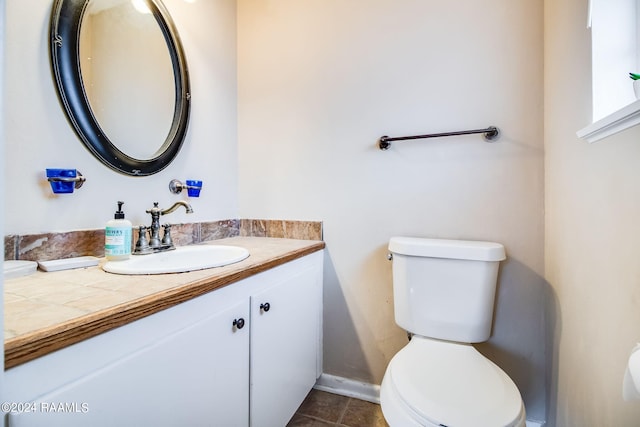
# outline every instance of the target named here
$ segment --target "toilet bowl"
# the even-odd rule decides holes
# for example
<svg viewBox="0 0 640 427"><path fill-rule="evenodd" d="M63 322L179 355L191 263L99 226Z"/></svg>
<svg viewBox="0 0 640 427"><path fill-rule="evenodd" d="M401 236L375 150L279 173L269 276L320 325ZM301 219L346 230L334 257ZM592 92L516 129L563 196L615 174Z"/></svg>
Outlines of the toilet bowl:
<svg viewBox="0 0 640 427"><path fill-rule="evenodd" d="M511 379L497 366L481 354L472 345L449 342L414 336L410 343L397 353L389 364L381 386L381 397L383 413L391 427L400 426L408 427L412 426L487 427L519 427L525 425L525 413L519 391Z"/></svg>
<svg viewBox="0 0 640 427"><path fill-rule="evenodd" d="M394 307L396 323L413 334L411 341L393 357L388 366L381 385L380 398L383 414L390 427L525 427L525 410L519 390L506 373L475 349L470 343L486 341L490 336L498 263L505 258L503 245L490 242L477 242L397 237L391 239L389 247L393 264Z"/></svg>

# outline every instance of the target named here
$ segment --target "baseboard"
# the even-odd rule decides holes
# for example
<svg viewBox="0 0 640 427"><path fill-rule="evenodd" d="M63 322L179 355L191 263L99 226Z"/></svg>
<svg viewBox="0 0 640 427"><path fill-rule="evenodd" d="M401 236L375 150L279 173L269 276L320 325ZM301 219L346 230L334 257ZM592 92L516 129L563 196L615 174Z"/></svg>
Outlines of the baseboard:
<svg viewBox="0 0 640 427"><path fill-rule="evenodd" d="M331 393L359 399L379 404L380 402L380 386L378 385L353 380L324 373L323 372L316 382L314 388L319 390L326 391Z"/></svg>
<svg viewBox="0 0 640 427"><path fill-rule="evenodd" d="M318 390L324 391L344 396L351 397L379 404L380 402L380 386L375 384L371 384L329 374L322 373L316 382L314 388ZM546 422L534 420L526 420L526 427L545 427Z"/></svg>

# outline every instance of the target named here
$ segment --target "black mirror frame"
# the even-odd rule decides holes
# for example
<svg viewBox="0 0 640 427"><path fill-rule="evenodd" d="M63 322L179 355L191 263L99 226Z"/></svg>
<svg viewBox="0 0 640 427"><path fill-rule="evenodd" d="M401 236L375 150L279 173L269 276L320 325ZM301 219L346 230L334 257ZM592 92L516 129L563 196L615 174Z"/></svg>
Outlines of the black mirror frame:
<svg viewBox="0 0 640 427"><path fill-rule="evenodd" d="M130 176L148 176L164 169L174 160L182 146L187 132L190 110L190 95L188 71L185 57L178 34L168 12L160 0L146 0L148 6L160 27L168 47L173 67L175 86L175 106L173 120L168 136L153 158L143 160L134 158L119 150L103 132L92 111L84 88L79 61L79 43L81 22L88 4L92 0L55 0L52 11L50 27L50 53L51 65L59 98L70 123L82 142L96 158L113 170Z"/></svg>

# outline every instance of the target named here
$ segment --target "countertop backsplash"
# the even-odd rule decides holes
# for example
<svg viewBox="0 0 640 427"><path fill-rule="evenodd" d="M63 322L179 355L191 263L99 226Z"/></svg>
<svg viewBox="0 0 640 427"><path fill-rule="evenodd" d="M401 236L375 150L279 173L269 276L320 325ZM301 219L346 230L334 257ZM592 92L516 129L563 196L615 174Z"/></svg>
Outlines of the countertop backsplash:
<svg viewBox="0 0 640 427"><path fill-rule="evenodd" d="M172 224L171 236L176 246L181 246L236 236L251 237L275 237L306 240L322 240L322 222L314 221L272 220L256 219L231 219L218 221L178 224ZM4 260L20 260L43 261L83 256L93 256L100 257L104 256L104 229L87 230L21 235L5 235ZM138 230L134 226L133 235L133 243L137 240Z"/></svg>

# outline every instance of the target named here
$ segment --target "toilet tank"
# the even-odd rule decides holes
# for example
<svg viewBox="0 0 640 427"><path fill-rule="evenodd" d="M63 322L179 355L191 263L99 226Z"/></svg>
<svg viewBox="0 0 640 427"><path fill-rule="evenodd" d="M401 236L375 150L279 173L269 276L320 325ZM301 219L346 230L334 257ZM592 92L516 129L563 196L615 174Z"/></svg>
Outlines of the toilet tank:
<svg viewBox="0 0 640 427"><path fill-rule="evenodd" d="M408 237L392 237L389 243L389 250L393 257L393 287L395 320L400 327L414 334L451 341L473 343L485 341L490 337L499 262L505 259L504 247L500 243L473 241L449 240Z"/></svg>

